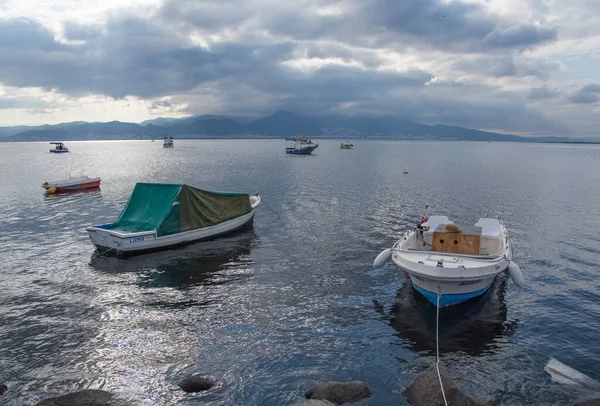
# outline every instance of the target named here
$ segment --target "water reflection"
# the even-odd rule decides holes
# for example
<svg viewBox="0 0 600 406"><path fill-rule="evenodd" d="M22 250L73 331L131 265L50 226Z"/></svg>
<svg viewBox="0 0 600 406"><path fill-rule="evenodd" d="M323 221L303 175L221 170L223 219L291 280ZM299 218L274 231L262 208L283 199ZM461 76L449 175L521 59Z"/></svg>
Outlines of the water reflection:
<svg viewBox="0 0 600 406"><path fill-rule="evenodd" d="M51 202L63 199L63 200L67 200L71 197L83 195L101 196L101 187L95 187L97 188L79 189L66 191L62 192L48 193L47 191L43 192L45 198L44 201Z"/></svg>
<svg viewBox="0 0 600 406"><path fill-rule="evenodd" d="M109 273L138 273L137 283L141 288L172 288L183 290L200 285L214 285L226 283L248 275L247 269L252 262L250 255L252 248L258 244L258 240L251 223L247 228L234 235L213 240L200 242L180 248L137 256L127 259L120 259L113 257L105 257L93 254L89 264L98 271Z"/></svg>
<svg viewBox="0 0 600 406"><path fill-rule="evenodd" d="M44 192L43 195L43 200L46 206L46 210L64 212L77 215L81 214L85 214L93 211L102 204L103 197L100 188L95 188L93 189L85 189L61 193L51 194Z"/></svg>
<svg viewBox="0 0 600 406"><path fill-rule="evenodd" d="M504 338L510 337L516 329L517 321L507 321L507 309L505 298L507 279L507 275L500 275L495 280L487 294L459 305L440 310L439 341L439 348L441 353L456 352L461 352L473 355L481 355L494 352L499 342ZM435 355L435 348L436 308L432 305L414 289L411 283L407 282L401 287L389 312L386 316L389 320L390 325L398 332L397 336L405 340L414 351L423 352L429 355ZM378 311L384 313L380 306Z"/></svg>

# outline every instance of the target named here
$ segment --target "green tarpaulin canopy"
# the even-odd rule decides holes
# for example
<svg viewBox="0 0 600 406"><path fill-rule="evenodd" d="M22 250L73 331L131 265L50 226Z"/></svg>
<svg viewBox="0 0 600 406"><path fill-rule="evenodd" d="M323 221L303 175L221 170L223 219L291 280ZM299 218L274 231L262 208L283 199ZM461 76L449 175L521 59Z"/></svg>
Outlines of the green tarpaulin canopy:
<svg viewBox="0 0 600 406"><path fill-rule="evenodd" d="M217 192L207 191L180 184L169 184L137 183L131 196L125 208L115 223L112 224L112 228L132 232L136 232L156 230L158 236L170 235L189 230L215 225L250 212L252 208L248 194L227 192Z"/></svg>

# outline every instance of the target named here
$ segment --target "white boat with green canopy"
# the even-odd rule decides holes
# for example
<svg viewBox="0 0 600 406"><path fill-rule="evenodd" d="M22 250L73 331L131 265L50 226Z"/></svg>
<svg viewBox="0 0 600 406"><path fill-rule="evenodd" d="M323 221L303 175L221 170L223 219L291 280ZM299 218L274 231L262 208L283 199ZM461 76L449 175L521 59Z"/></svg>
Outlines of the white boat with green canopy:
<svg viewBox="0 0 600 406"><path fill-rule="evenodd" d="M261 202L259 194L251 195L246 193L206 191L182 184L137 183L126 207L114 223L85 228L100 254L109 254L121 257L140 253L168 248L210 238L227 233L242 227L252 220L256 209Z"/></svg>

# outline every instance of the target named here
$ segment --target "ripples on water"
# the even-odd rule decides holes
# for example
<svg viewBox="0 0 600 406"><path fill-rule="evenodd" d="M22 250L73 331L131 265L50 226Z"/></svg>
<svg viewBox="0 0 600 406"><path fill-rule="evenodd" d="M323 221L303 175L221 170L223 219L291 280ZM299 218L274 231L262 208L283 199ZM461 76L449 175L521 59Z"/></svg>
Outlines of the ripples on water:
<svg viewBox="0 0 600 406"><path fill-rule="evenodd" d="M444 365L470 393L495 399L500 404L565 404L584 394L583 390L553 383L543 368L550 355L599 381L600 293L598 270L600 223L596 208L600 197L600 149L596 146L537 145L485 143L393 142L356 141L354 150L339 150L337 141L322 141L315 157L285 156L283 141L178 141L171 151L151 142L71 142L69 155L49 154L45 143L0 144L5 181L0 200L0 314L0 380L11 387L1 400L10 405L33 404L43 398L85 388L101 388L118 394L124 401L142 405L292 405L315 381L363 379L374 393L363 405L407 404L400 392L434 360L435 309L424 302L393 263L372 271L372 259L418 220L427 202L433 212L446 214L458 222L470 225L486 213L498 214L508 225L528 286L518 290L507 277L498 277L489 293L476 302L441 312L440 349ZM259 191L267 203L280 217L261 207L251 227L231 236L179 249L121 260L95 257L84 227L115 220L137 181L187 183L209 189ZM103 178L101 191L44 197L40 183L82 173ZM183 395L175 382L195 372L210 375L220 384L201 395Z"/></svg>

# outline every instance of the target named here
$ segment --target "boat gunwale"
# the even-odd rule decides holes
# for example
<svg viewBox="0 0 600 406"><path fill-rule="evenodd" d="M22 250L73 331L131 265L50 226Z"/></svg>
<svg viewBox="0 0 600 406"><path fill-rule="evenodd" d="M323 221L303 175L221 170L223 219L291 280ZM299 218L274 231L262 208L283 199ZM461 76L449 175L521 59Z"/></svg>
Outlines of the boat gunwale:
<svg viewBox="0 0 600 406"><path fill-rule="evenodd" d="M63 179L51 182L43 182L42 187L46 188L46 186L51 187L58 187L56 188L88 184L88 183L92 183L101 182L101 177L92 178L85 176L81 176L79 177L70 178L66 179Z"/></svg>
<svg viewBox="0 0 600 406"><path fill-rule="evenodd" d="M411 235L415 234L416 230L409 230L392 246L391 251L394 252L406 253L410 254L437 255L448 257L454 257L467 258L484 261L488 263L499 262L503 260L508 260L507 256L510 249L510 242L506 233L506 231L504 236L507 240L504 249L495 254L474 255L453 253L449 253L421 250L410 250L401 248L400 244L409 239ZM503 226L505 230L507 229ZM407 260L411 260L407 258Z"/></svg>

